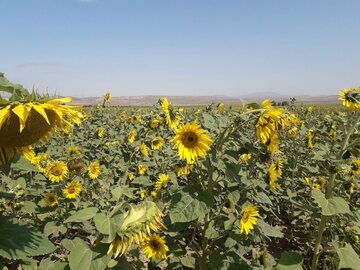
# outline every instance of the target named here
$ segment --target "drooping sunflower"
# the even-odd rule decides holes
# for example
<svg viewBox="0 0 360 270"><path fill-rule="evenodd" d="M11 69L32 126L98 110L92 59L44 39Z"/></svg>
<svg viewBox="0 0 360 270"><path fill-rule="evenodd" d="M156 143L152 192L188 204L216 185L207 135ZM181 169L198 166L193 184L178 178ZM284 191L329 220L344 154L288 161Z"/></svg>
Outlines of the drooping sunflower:
<svg viewBox="0 0 360 270"><path fill-rule="evenodd" d="M313 130L311 129L309 129L307 135L307 146L309 149L313 149L314 145L313 144Z"/></svg>
<svg viewBox="0 0 360 270"><path fill-rule="evenodd" d="M277 174L275 164L273 163L272 162L269 168L268 167L267 176L268 183L270 187L270 188L274 193L276 190Z"/></svg>
<svg viewBox="0 0 360 270"><path fill-rule="evenodd" d="M277 158L275 165L275 170L277 175L280 176L282 175L283 161L283 159L279 157L280 158Z"/></svg>
<svg viewBox="0 0 360 270"><path fill-rule="evenodd" d="M264 100L260 106L264 110L260 115L256 124L255 131L257 137L260 141L261 143L266 144L266 143L274 133L276 133L280 128L281 118L285 111L281 108L273 108L270 101L268 100Z"/></svg>
<svg viewBox="0 0 360 270"><path fill-rule="evenodd" d="M65 198L70 199L76 198L80 193L82 189L80 183L76 181L72 181L66 184L64 191L63 189L63 194Z"/></svg>
<svg viewBox="0 0 360 270"><path fill-rule="evenodd" d="M61 103L71 102L71 98L50 99L46 97L41 98L35 93L30 94L25 88L18 84L13 84L6 79L3 73L0 73L0 91L10 92L13 95L8 99L1 99L0 112L0 148L5 148L6 160L11 161L16 152L16 147L26 147L35 143L41 140L45 141L50 138L50 132L58 134L57 129L65 131L72 127L72 123L81 124L82 113L76 110L78 107L63 105ZM12 154L11 158L8 154Z"/></svg>
<svg viewBox="0 0 360 270"><path fill-rule="evenodd" d="M157 234L153 234L150 236L146 237L144 242L142 244L142 250L149 259L153 258L156 259L162 260L166 259L166 252L170 250L166 244L165 237L166 236L162 236L162 237Z"/></svg>
<svg viewBox="0 0 360 270"><path fill-rule="evenodd" d="M58 198L56 194L52 192L51 193L47 193L44 197L44 201L47 206L52 207L53 207L58 204Z"/></svg>
<svg viewBox="0 0 360 270"><path fill-rule="evenodd" d="M109 103L110 102L112 97L110 92L108 91L105 96L104 98L104 102L107 103Z"/></svg>
<svg viewBox="0 0 360 270"><path fill-rule="evenodd" d="M169 181L169 176L166 174L161 174L155 184L155 191L158 192L160 191L165 183Z"/></svg>
<svg viewBox="0 0 360 270"><path fill-rule="evenodd" d="M295 137L298 132L298 128L296 127L292 127L292 128L288 130L288 138L292 138Z"/></svg>
<svg viewBox="0 0 360 270"><path fill-rule="evenodd" d="M93 161L95 162L91 162L88 167L88 175L91 179L95 179L99 176L100 172L100 165L98 161Z"/></svg>
<svg viewBox="0 0 360 270"><path fill-rule="evenodd" d="M255 205L251 204L250 204L246 206L242 213L240 220L240 234L245 233L246 235L249 234L250 231L254 229L254 226L257 222L257 217L259 217L259 213L258 209Z"/></svg>
<svg viewBox="0 0 360 270"><path fill-rule="evenodd" d="M148 149L145 143L142 143L139 148L139 150L142 156L144 157L148 157L149 153Z"/></svg>
<svg viewBox="0 0 360 270"><path fill-rule="evenodd" d="M103 137L104 132L104 128L102 127L100 127L97 132L97 134L99 138Z"/></svg>
<svg viewBox="0 0 360 270"><path fill-rule="evenodd" d="M278 135L277 133L273 133L269 138L266 143L267 148L270 153L273 154L279 150L278 145Z"/></svg>
<svg viewBox="0 0 360 270"><path fill-rule="evenodd" d="M339 92L339 100L342 101L343 106L353 111L355 111L360 110L360 87L356 87L358 88L348 88L343 90Z"/></svg>
<svg viewBox="0 0 360 270"><path fill-rule="evenodd" d="M117 230L117 234L116 238L112 241L109 247L107 254L114 253L114 258L121 256L127 252L133 244L139 245L149 236L153 233L157 233L161 231L162 228L166 228L163 222L163 214L158 208L154 202L146 201L142 203L133 207L121 215L122 222L121 227Z"/></svg>
<svg viewBox="0 0 360 270"><path fill-rule="evenodd" d="M152 140L151 144L151 148L154 150L158 150L162 147L164 143L164 139L161 137L154 137Z"/></svg>
<svg viewBox="0 0 360 270"><path fill-rule="evenodd" d="M137 134L136 130L131 130L128 135L128 141L129 143L133 143L135 140Z"/></svg>
<svg viewBox="0 0 360 270"><path fill-rule="evenodd" d="M178 150L178 154L181 159L186 159L187 163L192 163L198 159L198 157L205 157L210 148L212 141L211 137L208 135L208 131L200 128L200 126L195 122L191 123L187 123L181 126L175 130L175 137L170 141L175 143L174 148Z"/></svg>
<svg viewBox="0 0 360 270"><path fill-rule="evenodd" d="M45 173L51 182L59 182L63 180L64 180L64 178L68 176L68 169L66 165L63 161L59 161L59 160L52 163L48 163Z"/></svg>
<svg viewBox="0 0 360 270"><path fill-rule="evenodd" d="M161 106L163 111L165 115L166 120L166 124L167 124L169 128L174 129L178 126L180 121L180 117L174 110L170 105L171 105L168 101L166 97L162 97L160 100Z"/></svg>

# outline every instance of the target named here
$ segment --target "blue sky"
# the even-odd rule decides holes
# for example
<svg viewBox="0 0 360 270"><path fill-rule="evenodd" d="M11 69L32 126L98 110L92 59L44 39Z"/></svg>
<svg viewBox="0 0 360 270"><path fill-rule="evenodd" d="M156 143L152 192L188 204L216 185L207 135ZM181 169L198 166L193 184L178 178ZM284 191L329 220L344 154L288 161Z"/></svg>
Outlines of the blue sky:
<svg viewBox="0 0 360 270"><path fill-rule="evenodd" d="M47 89L51 93L75 96L101 96L109 89L114 96L149 95L221 95L236 96L253 92L274 92L291 95L321 95L336 94L342 88L360 86L360 1L341 0L304 0L300 1L282 0L137 0L0 0L0 70L12 81L20 83L29 88L35 87L41 92Z"/></svg>

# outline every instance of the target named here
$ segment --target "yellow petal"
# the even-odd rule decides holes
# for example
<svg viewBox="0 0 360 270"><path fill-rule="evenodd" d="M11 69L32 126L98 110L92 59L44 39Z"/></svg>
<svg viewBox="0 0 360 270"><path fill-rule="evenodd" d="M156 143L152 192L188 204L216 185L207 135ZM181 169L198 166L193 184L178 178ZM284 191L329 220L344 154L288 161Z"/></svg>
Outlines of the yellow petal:
<svg viewBox="0 0 360 270"><path fill-rule="evenodd" d="M33 105L33 107L45 120L49 125L51 125L48 118L46 113L44 109L41 105Z"/></svg>
<svg viewBox="0 0 360 270"><path fill-rule="evenodd" d="M3 124L10 114L10 109L9 111L10 105L7 106L3 109L0 110L0 128L1 128Z"/></svg>
<svg viewBox="0 0 360 270"><path fill-rule="evenodd" d="M72 100L72 98L70 97L66 97L62 98L59 98L50 100L46 103L53 104L57 104L61 102L65 103L73 101Z"/></svg>
<svg viewBox="0 0 360 270"><path fill-rule="evenodd" d="M11 110L19 117L20 129L20 134L25 127L25 124L29 114L30 110L26 105L19 104L21 105L18 105L14 108Z"/></svg>

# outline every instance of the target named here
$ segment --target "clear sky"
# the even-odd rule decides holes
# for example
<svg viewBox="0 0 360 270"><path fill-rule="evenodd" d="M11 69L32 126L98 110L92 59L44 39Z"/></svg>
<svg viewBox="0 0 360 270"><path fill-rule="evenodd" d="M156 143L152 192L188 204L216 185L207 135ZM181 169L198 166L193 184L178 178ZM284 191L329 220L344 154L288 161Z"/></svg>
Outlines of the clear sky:
<svg viewBox="0 0 360 270"><path fill-rule="evenodd" d="M52 93L56 92L61 95L83 96L101 96L109 89L114 96L129 95L220 95L236 96L253 92L274 92L291 95L319 95L336 94L345 87L360 86L360 0L354 0L262 0L61 0L0 0L0 70L12 81L20 83L31 89L34 85L41 92L47 89Z"/></svg>

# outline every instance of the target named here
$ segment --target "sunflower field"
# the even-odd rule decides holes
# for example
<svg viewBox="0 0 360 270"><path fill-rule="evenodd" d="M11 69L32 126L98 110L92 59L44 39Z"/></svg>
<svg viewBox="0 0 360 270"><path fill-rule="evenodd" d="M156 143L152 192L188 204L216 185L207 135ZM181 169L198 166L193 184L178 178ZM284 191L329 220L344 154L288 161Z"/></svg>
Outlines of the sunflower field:
<svg viewBox="0 0 360 270"><path fill-rule="evenodd" d="M339 92L339 105L323 106L305 106L292 103L285 107L274 106L271 100L230 108L221 103L200 108L176 108L164 97L151 107L144 108L108 106L112 95L107 92L103 102L96 107L79 107L66 105L70 98L53 98L29 92L20 85L12 84L0 73L0 91L7 94L0 101L0 269L70 269L74 270L133 269L197 269L201 270L254 269L360 269L360 194L359 190L360 168L360 88L349 88Z"/></svg>

